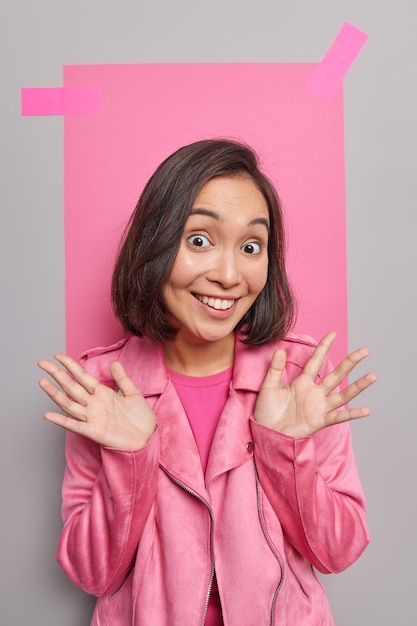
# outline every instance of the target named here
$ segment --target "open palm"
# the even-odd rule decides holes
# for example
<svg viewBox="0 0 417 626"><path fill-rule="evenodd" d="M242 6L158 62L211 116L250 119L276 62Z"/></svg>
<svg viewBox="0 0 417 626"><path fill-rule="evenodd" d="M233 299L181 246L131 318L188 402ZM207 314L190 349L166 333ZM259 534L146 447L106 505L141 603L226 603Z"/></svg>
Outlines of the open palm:
<svg viewBox="0 0 417 626"><path fill-rule="evenodd" d="M115 361L111 366L111 373L120 392L117 392L99 382L80 365L69 356L58 354L54 357L69 373L55 363L45 360L39 361L39 367L52 377L56 384L45 378L41 379L40 386L66 415L50 412L45 413L45 419L70 431L78 433L102 445L123 450L135 450L144 446L154 431L156 423L154 414L145 399L135 386L120 363Z"/></svg>
<svg viewBox="0 0 417 626"><path fill-rule="evenodd" d="M372 373L366 374L340 391L334 391L358 363L368 356L369 352L366 348L361 348L351 353L331 372L317 383L317 376L336 334L328 333L320 342L300 375L286 387L282 387L281 380L286 361L285 351L279 349L274 353L271 364L259 393L254 413L255 420L264 425L284 434L295 437L309 436L330 425L367 416L370 412L367 407L349 408L343 407L376 381L376 376Z"/></svg>

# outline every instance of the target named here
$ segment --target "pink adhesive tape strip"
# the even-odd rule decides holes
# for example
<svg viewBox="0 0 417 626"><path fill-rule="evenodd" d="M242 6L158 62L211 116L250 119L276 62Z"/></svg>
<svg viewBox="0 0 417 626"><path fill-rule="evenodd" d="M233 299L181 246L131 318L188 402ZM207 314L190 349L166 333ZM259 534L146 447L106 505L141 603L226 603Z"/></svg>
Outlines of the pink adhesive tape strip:
<svg viewBox="0 0 417 626"><path fill-rule="evenodd" d="M368 38L367 34L351 25L349 23L345 23L340 30L333 43L321 62L316 68L307 86L308 91L326 100L330 101L339 87L353 62Z"/></svg>
<svg viewBox="0 0 417 626"><path fill-rule="evenodd" d="M97 114L101 112L101 89L97 86L68 86L66 87L38 88L22 88L21 93L21 110L22 116L65 115Z"/></svg>

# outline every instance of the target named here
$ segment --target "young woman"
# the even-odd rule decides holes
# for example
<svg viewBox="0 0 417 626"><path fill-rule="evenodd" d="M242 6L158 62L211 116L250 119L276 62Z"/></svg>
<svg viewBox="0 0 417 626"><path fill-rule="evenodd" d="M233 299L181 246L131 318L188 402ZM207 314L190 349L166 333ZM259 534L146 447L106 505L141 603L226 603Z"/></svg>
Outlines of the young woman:
<svg viewBox="0 0 417 626"><path fill-rule="evenodd" d="M163 162L147 184L129 223L114 271L112 293L115 311L128 336L112 346L86 352L79 364L66 355L55 355L59 365L41 360L40 367L55 380L41 379L40 386L67 416L48 412L44 418L68 430L66 450L67 465L63 488L63 529L58 552L58 560L73 582L98 598L92 624L118 626L212 626L333 625L325 593L313 570L338 573L356 560L368 543L364 502L351 447L349 420L369 415L369 409L344 406L376 380L373 374L364 375L340 392L338 385L369 352L365 349L356 350L333 369L326 358L335 333L329 333L318 343L289 333L295 312L285 269L283 218L275 189L258 168L256 156L250 148L230 140L207 140L183 147Z"/></svg>

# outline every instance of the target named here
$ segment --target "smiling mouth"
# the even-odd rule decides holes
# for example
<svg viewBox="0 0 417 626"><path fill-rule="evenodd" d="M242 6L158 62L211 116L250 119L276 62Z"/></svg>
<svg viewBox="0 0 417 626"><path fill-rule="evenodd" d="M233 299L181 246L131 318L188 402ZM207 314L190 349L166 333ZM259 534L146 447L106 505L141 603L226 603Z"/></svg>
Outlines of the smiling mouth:
<svg viewBox="0 0 417 626"><path fill-rule="evenodd" d="M235 299L221 299L204 296L197 294L193 294L199 301L208 306L216 310L226 310L231 308L235 304Z"/></svg>

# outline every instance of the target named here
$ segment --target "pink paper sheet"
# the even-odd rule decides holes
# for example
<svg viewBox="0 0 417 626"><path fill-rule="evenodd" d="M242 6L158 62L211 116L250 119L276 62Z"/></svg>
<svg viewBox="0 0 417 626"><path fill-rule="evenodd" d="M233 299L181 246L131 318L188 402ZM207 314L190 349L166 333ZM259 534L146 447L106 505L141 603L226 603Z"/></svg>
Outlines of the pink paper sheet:
<svg viewBox="0 0 417 626"><path fill-rule="evenodd" d="M264 171L275 181L286 211L289 244L288 267L299 301L299 314L296 330L318 338L331 329L338 331L338 338L332 352L333 361L343 356L347 346L347 320L343 103L342 89L328 102L314 97L306 88L315 64L228 64L150 64L66 66L64 70L64 86L99 86L101 91L101 114L93 116L65 116L65 207L67 352L75 357L89 347L108 344L121 337L121 330L112 313L109 300L110 279L118 242L144 183L162 160L180 146L199 139L219 136L245 140L259 152Z"/></svg>
<svg viewBox="0 0 417 626"><path fill-rule="evenodd" d="M341 85L344 78L351 66L353 62L368 38L367 34L346 22L342 27L320 64L316 68L308 83L308 89L312 93L327 100L332 98Z"/></svg>
<svg viewBox="0 0 417 626"><path fill-rule="evenodd" d="M88 86L80 87L74 86L68 87L22 88L21 93L21 110L22 116L65 115L96 114L100 112L101 102L100 88L96 86Z"/></svg>

